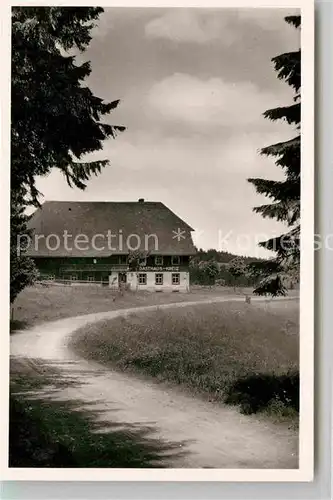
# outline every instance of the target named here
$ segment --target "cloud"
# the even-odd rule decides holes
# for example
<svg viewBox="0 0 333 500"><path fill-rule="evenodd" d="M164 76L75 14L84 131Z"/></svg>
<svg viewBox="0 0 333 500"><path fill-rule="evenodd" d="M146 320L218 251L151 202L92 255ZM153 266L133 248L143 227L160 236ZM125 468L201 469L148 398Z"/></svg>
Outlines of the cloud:
<svg viewBox="0 0 333 500"><path fill-rule="evenodd" d="M200 44L204 44L213 40L222 39L224 44L228 45L234 42L237 38L237 34L230 27L228 21L228 17L216 16L208 10L205 12L200 12L195 9L182 9L178 8L168 12L163 15L152 20L145 25L145 33L148 38L162 38L172 40L176 42L187 42Z"/></svg>
<svg viewBox="0 0 333 500"><path fill-rule="evenodd" d="M218 231L233 232L225 250L254 254L258 246L253 242L250 250L244 251L238 248L235 236L245 233L253 238L259 233L265 233L268 238L281 231L282 225L253 213L252 208L266 202L247 181L247 177L281 178L282 170L276 167L273 160L259 155L258 148L290 138L292 131L290 126L271 122L262 117L263 110L292 103L292 92L286 84L278 80L270 62L270 57L291 49L293 37L297 40L297 32L283 21L284 12L259 12L257 8L247 12L243 9L223 9L219 11L191 9L157 10L119 8L101 16L99 30L84 56L92 61L93 71L88 84L96 94L108 99L122 98L121 104L110 117L110 123L124 123L128 129L114 140L105 141L103 150L92 154L90 160L110 158L110 166L106 167L99 176L91 178L85 191L69 188L60 172L54 172L49 176L38 180L37 186L45 195L46 199L81 200L136 200L142 197L148 200L162 201L193 227L204 231L198 244L204 247L219 247Z"/></svg>
<svg viewBox="0 0 333 500"><path fill-rule="evenodd" d="M239 21L251 22L252 23L267 31L281 31L283 32L288 30L288 25L285 20L286 16L300 15L300 9L294 8L271 8L241 8L237 9L237 17Z"/></svg>
<svg viewBox="0 0 333 500"><path fill-rule="evenodd" d="M238 127L245 125L259 124L263 120L262 113L267 109L286 103L281 103L275 94L266 91L262 91L250 82L240 82L234 83L226 82L219 78L202 79L185 74L177 73L153 85L147 96L147 105L162 118L169 121L185 123L193 127L203 126L213 128L218 126L231 127Z"/></svg>
<svg viewBox="0 0 333 500"><path fill-rule="evenodd" d="M277 168L272 160L258 155L257 150L262 146L276 141L275 134L242 134L228 141L220 141L213 139L206 143L191 137L163 137L145 132L135 133L128 132L115 140L106 142L103 156L110 158L110 166L105 168L99 176L91 178L87 192L68 188L64 177L59 173L54 172L48 177L38 180L37 186L45 195L46 199L81 200L136 200L142 197L151 201L162 201L197 230L203 230L199 243L203 247L219 247L219 230L224 234L231 232L230 240L225 248L233 251L244 252L236 246L236 235L247 234L251 241L251 248L244 253L254 254L257 250L255 238L258 233L264 233L268 238L281 231L282 225L253 213L252 208L266 201L264 197L259 197L252 186L246 181L249 176L275 178L281 177L281 169Z"/></svg>
<svg viewBox="0 0 333 500"><path fill-rule="evenodd" d="M261 30L280 33L282 38L288 36L291 28L285 23L285 16L300 15L300 9L272 8L251 8L205 9L205 10L193 8L186 9L182 8L177 8L168 11L164 14L149 21L145 27L145 34L147 38L157 38L170 40L176 42L202 44L206 44L217 41L227 47L232 45L238 42L243 43L245 38L248 34L248 28L251 25ZM297 38L297 33L295 29L295 35Z"/></svg>

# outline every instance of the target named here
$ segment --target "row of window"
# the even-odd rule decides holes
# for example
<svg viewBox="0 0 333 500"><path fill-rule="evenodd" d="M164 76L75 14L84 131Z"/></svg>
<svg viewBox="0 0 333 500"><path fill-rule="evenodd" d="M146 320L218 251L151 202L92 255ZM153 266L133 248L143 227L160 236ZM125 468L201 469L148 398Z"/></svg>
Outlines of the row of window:
<svg viewBox="0 0 333 500"><path fill-rule="evenodd" d="M147 274L145 273L139 273L138 276L138 283L141 285L146 285L147 283ZM164 277L163 273L155 273L155 284L158 285L163 285L164 280L163 282ZM180 274L178 273L172 273L171 278L172 276L172 284L175 285L179 285L180 283ZM70 281L76 281L78 280L78 276L76 275L72 275L68 277ZM87 281L94 282L96 277L92 276L87 276ZM50 275L46 278L49 280L54 280L56 276L52 275Z"/></svg>
<svg viewBox="0 0 333 500"><path fill-rule="evenodd" d="M176 266L180 265L180 257L178 256L171 256L171 264L172 266ZM163 256L155 256L155 265L158 266L162 266L163 264Z"/></svg>
<svg viewBox="0 0 333 500"><path fill-rule="evenodd" d="M139 285L147 285L147 274L145 273L139 273L138 276L138 281ZM164 276L163 273L155 273L155 285L163 285L163 280ZM172 279L172 284L175 285L179 285L180 283L180 274L178 273L172 273L171 277Z"/></svg>
<svg viewBox="0 0 333 500"><path fill-rule="evenodd" d="M61 276L61 279L66 280L75 281L79 280L78 275L70 275L68 276ZM53 281L56 279L55 275L51 274L53 275L40 275L41 278L45 280L49 280ZM89 276L83 278L83 281L88 281L92 282L96 281L96 280L95 276Z"/></svg>
<svg viewBox="0 0 333 500"><path fill-rule="evenodd" d="M89 276L85 278L84 277L83 281L87 281L94 282L96 281L96 278L93 276ZM70 277L69 275L69 280L73 281L77 281L78 280L78 276L76 275L71 275ZM68 278L63 278L66 279Z"/></svg>
<svg viewBox="0 0 333 500"><path fill-rule="evenodd" d="M160 255L156 255L154 259L155 266L163 266L164 261L164 257ZM174 266L179 266L180 264L180 256L171 256L171 265ZM123 255L119 256L119 264L127 264L127 257L126 255ZM142 266L146 266L147 264L147 257L142 257L140 260L140 265Z"/></svg>

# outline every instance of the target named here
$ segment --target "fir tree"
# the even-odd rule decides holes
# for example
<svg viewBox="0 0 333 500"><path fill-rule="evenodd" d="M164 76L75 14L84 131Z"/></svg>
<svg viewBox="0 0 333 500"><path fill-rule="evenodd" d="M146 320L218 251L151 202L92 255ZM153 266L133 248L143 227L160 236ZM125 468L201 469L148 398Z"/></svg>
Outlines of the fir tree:
<svg viewBox="0 0 333 500"><path fill-rule="evenodd" d="M21 199L20 195L16 196L12 191L11 208L10 243L10 303L12 304L19 293L27 286L31 285L37 277L38 273L33 261L26 256L22 250L24 250L19 243L19 236L23 234L27 236L30 236L27 226L28 217L24 212L24 207L21 203Z"/></svg>
<svg viewBox="0 0 333 500"><path fill-rule="evenodd" d="M123 126L107 124L104 118L118 106L119 100L105 102L94 94L84 82L91 72L90 62L78 64L75 56L68 53L84 51L91 40L90 32L103 9L94 7L12 7L12 89L11 126L11 302L23 287L33 282L36 272L32 261L22 254L18 256L16 246L17 236L27 232L24 211L28 204L39 206L39 193L36 187L36 177L48 175L54 169L60 169L70 186L84 189L91 176L99 174L108 163L107 159L92 161L85 161L86 155L101 150L106 139L124 130Z"/></svg>
<svg viewBox="0 0 333 500"><path fill-rule="evenodd" d="M77 64L75 56L67 54L71 48L83 52L91 40L90 31L103 8L63 7L14 7L12 11L12 83L11 174L12 190L25 189L31 203L38 204L38 192L35 186L36 176L45 176L54 168L60 169L69 185L84 189L89 178L93 175L97 175L108 163L107 159L98 161L82 161L82 157L89 153L101 150L105 139L124 129L124 127L107 124L102 119L118 106L119 100L107 103L97 96L83 83L91 71L89 62Z"/></svg>
<svg viewBox="0 0 333 500"><path fill-rule="evenodd" d="M254 211L265 217L273 218L284 223L288 226L287 232L278 237L259 243L262 247L275 252L276 254L274 259L261 263L253 263L250 267L252 274L259 275L261 279L255 293L259 295L269 294L273 296L286 295L287 291L286 284L286 279L297 277L299 272L300 256L300 154L301 137L300 135L301 105L300 91L301 85L301 50L278 55L272 59L278 78L287 82L294 89L294 103L289 106L270 109L264 113L264 117L273 121L284 120L295 129L295 135L290 140L265 147L260 151L262 155L273 157L277 166L282 168L285 176L284 181L277 181L255 178L247 179L255 186L257 193L266 195L273 202L261 206L255 207ZM301 22L300 16L290 16L285 18L287 23L299 29Z"/></svg>

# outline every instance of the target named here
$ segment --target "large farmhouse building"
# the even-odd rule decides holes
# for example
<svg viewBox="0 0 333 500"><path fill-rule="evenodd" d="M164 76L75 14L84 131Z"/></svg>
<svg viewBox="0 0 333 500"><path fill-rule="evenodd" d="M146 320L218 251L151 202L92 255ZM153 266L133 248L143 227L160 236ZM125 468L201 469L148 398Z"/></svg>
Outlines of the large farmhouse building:
<svg viewBox="0 0 333 500"><path fill-rule="evenodd" d="M105 285L114 288L125 287L133 290L168 291L189 291L189 259L195 252L191 234L192 228L162 203L158 202L147 202L141 199L137 202L76 202L48 201L35 211L29 222L31 237L27 253L35 262L40 274L41 278L74 284L83 283Z"/></svg>

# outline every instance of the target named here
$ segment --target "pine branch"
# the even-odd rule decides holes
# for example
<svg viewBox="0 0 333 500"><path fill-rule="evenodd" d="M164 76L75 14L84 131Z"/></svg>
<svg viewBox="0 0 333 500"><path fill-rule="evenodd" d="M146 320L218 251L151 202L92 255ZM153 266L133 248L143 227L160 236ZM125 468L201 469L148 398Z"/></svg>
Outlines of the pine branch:
<svg viewBox="0 0 333 500"><path fill-rule="evenodd" d="M299 51L282 54L273 58L272 61L276 70L278 74L278 78L285 81L297 92L299 91L301 84L301 51L297 50Z"/></svg>
<svg viewBox="0 0 333 500"><path fill-rule="evenodd" d="M286 18L285 16L285 21L289 24L293 25L294 27L299 28L301 25L301 16L287 16Z"/></svg>
<svg viewBox="0 0 333 500"><path fill-rule="evenodd" d="M66 177L68 183L72 188L72 184L82 190L84 190L87 186L86 182L94 175L96 176L100 174L103 168L110 164L108 160L99 160L101 161L87 162L71 162L63 171Z"/></svg>
<svg viewBox="0 0 333 500"><path fill-rule="evenodd" d="M271 204L263 205L253 208L253 212L261 214L265 218L273 218L281 222L286 222L290 226L294 225L300 218L300 204L299 200L296 200L288 202L279 202Z"/></svg>
<svg viewBox="0 0 333 500"><path fill-rule="evenodd" d="M290 106L271 109L268 110L263 113L263 116L273 121L281 120L285 120L289 124L294 124L298 125L301 120L301 103L297 103Z"/></svg>
<svg viewBox="0 0 333 500"><path fill-rule="evenodd" d="M277 253L277 257L276 262L282 269L291 268L296 264L299 265L300 257L300 226L299 224L287 233L283 234L278 237L272 238L266 241L259 244L262 247L268 250L273 251Z"/></svg>
<svg viewBox="0 0 333 500"><path fill-rule="evenodd" d="M262 148L260 152L262 155L273 156L277 156L282 155L286 153L286 151L291 150L292 154L297 154L300 150L300 135L298 135L298 136L290 140L278 143Z"/></svg>
<svg viewBox="0 0 333 500"><path fill-rule="evenodd" d="M260 281L259 285L255 289L253 293L260 296L265 296L269 295L273 297L282 296L286 296L288 292L283 279L284 275L277 274L273 274Z"/></svg>
<svg viewBox="0 0 333 500"><path fill-rule="evenodd" d="M288 179L285 181L275 181L264 179L253 178L249 178L248 181L254 185L258 194L262 194L267 196L275 201L280 200L286 202L290 200L298 200L300 195L300 187L294 180Z"/></svg>
<svg viewBox="0 0 333 500"><path fill-rule="evenodd" d="M96 96L92 92L83 82L91 72L90 62L77 64L74 56L64 55L60 48L70 49L75 46L83 51L91 39L89 33L94 21L104 9L99 8L55 7L14 7L12 14L12 156L11 182L13 189L20 189L20 185L30 191L33 202L38 206L38 194L35 188L35 177L49 174L52 169L57 168L64 172L69 185L84 189L90 176L99 173L98 167L70 166L74 158L80 160L90 153L102 150L104 141L110 137L114 138L126 127L104 123L104 118L118 107L119 99L107 102Z"/></svg>

